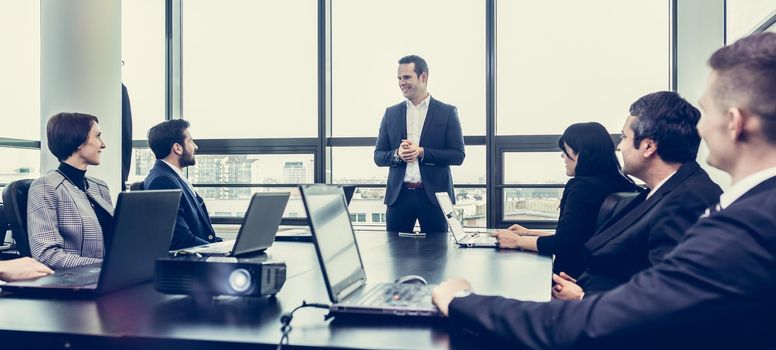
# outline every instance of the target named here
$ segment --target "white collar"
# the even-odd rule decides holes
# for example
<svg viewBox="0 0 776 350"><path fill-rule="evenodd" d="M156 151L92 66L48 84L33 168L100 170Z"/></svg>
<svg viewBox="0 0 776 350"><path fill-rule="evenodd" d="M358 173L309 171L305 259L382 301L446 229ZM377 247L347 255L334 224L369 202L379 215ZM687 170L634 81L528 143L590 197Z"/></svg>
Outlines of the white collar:
<svg viewBox="0 0 776 350"><path fill-rule="evenodd" d="M167 165L182 179L186 181L188 181L188 180L183 173L182 170L163 159L161 161L165 163Z"/></svg>
<svg viewBox="0 0 776 350"><path fill-rule="evenodd" d="M761 183L775 176L776 176L776 167L772 167L752 174L745 177L736 183L720 196L720 207L723 209L730 205L747 192Z"/></svg>
<svg viewBox="0 0 776 350"><path fill-rule="evenodd" d="M411 100L407 99L406 101L408 109L409 108L420 108L428 106L430 102L431 95L429 93L426 98L423 99L416 107L414 104Z"/></svg>
<svg viewBox="0 0 776 350"><path fill-rule="evenodd" d="M658 189L664 185L672 176L676 174L677 171L675 171L665 178L660 182L652 189L651 188L646 198L648 199L649 198L655 193L656 193Z"/></svg>

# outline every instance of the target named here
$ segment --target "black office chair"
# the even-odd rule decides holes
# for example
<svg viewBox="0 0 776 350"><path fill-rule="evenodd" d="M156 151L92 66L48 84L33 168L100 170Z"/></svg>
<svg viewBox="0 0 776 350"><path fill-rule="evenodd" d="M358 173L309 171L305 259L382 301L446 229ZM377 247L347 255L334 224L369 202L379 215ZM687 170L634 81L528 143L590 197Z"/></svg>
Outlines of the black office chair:
<svg viewBox="0 0 776 350"><path fill-rule="evenodd" d="M635 198L640 194L637 192L618 192L611 194L605 198L599 210L596 223L596 228L600 227L608 220L621 210Z"/></svg>
<svg viewBox="0 0 776 350"><path fill-rule="evenodd" d="M144 182L142 181L137 181L139 182L135 182L130 185L130 191L140 191L144 190Z"/></svg>
<svg viewBox="0 0 776 350"><path fill-rule="evenodd" d="M0 203L0 246L4 246L6 236L9 229L8 221L4 213L5 209L4 204Z"/></svg>
<svg viewBox="0 0 776 350"><path fill-rule="evenodd" d="M31 255L28 238L27 229L27 207L29 187L33 181L32 179L24 179L9 183L5 188L2 195L4 206L5 216L11 229L13 237L15 241L19 255L30 257Z"/></svg>

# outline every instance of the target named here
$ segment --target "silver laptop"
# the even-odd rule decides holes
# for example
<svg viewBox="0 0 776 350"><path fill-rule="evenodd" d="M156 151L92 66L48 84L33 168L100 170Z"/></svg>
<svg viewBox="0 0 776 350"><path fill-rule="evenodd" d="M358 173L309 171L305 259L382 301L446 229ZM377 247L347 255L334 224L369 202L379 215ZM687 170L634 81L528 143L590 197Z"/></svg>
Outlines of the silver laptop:
<svg viewBox="0 0 776 350"><path fill-rule="evenodd" d="M174 255L184 253L206 256L239 256L252 254L264 251L272 245L288 201L290 192L272 192L270 193L255 193L252 197L237 236L235 240L229 240L178 250L170 253Z"/></svg>
<svg viewBox="0 0 776 350"><path fill-rule="evenodd" d="M275 239L277 241L298 241L311 242L312 238L308 222L304 227L292 227L280 228ZM357 186L353 185L341 185L345 197L346 205L350 204Z"/></svg>
<svg viewBox="0 0 776 350"><path fill-rule="evenodd" d="M457 245L461 247L479 247L492 248L498 246L496 238L490 234L498 230L489 230L466 233L459 219L447 192L439 192L435 193L439 206L446 218L453 237Z"/></svg>
<svg viewBox="0 0 776 350"><path fill-rule="evenodd" d="M299 187L310 223L313 240L329 297L332 303L330 310L333 314L357 314L440 317L441 314L431 300L432 286L423 284L382 283L374 285L367 285L366 275L341 188L335 186L319 184Z"/></svg>
<svg viewBox="0 0 776 350"><path fill-rule="evenodd" d="M102 294L151 280L154 275L154 265L156 258L164 256L167 252L173 232L182 190L148 190L148 191L119 192L111 230L105 234L105 253L103 263L99 263L66 269L57 270L55 274L28 281L21 281L9 283L2 286L3 291L52 295L93 294Z"/></svg>

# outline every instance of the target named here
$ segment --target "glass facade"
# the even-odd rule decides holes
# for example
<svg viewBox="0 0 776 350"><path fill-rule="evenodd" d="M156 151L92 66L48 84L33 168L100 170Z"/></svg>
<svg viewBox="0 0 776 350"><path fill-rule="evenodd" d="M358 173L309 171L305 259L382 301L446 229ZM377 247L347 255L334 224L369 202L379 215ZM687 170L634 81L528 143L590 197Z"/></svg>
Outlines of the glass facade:
<svg viewBox="0 0 776 350"><path fill-rule="evenodd" d="M435 98L457 106L467 147L465 164L450 168L456 188L457 209L463 212L468 226L506 225L512 222L556 221L559 198L566 180L556 138L570 123L594 120L602 122L613 134L619 132L631 101L647 92L670 89L670 1L643 1L624 3L612 0L589 3L564 2L560 9L554 4L507 1L416 1L368 2L356 0L261 2L246 0L191 0L166 2L140 0L122 2L123 81L128 87L133 109L135 146L129 182L142 181L155 160L145 141L147 128L166 119L183 117L192 123L192 133L200 147L196 165L188 168L186 174L207 201L215 218L241 216L252 192L290 190L294 202L295 185L319 182L359 185L350 208L356 223L383 224L385 208L382 202L388 169L373 165L374 142L385 108L403 101L395 76L400 56L419 54L429 62L429 91ZM11 0L2 3L0 37L26 54L0 58L0 72L38 77L38 53L35 49L39 18L37 1ZM37 96L37 79L24 79L30 86L0 80L0 91L24 93L24 97L2 102L14 112L3 116L29 115L30 127L4 132L1 138L37 141L40 135ZM11 161L6 172L38 175L28 160L40 158L37 149ZM428 14L405 28L396 24L409 11ZM304 217L303 208L289 204L286 217ZM414 32L424 40L406 40ZM573 55L552 54L573 51Z"/></svg>

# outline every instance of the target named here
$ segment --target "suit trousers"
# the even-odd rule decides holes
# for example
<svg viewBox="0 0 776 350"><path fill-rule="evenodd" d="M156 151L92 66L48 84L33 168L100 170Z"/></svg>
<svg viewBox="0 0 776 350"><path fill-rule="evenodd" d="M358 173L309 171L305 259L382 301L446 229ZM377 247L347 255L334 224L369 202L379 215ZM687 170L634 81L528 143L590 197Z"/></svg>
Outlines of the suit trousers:
<svg viewBox="0 0 776 350"><path fill-rule="evenodd" d="M410 189L403 186L395 203L387 207L386 216L386 230L392 232L412 232L417 219L420 223L421 232L427 233L442 232L448 232L448 227L447 222L441 210L430 202L423 188Z"/></svg>

